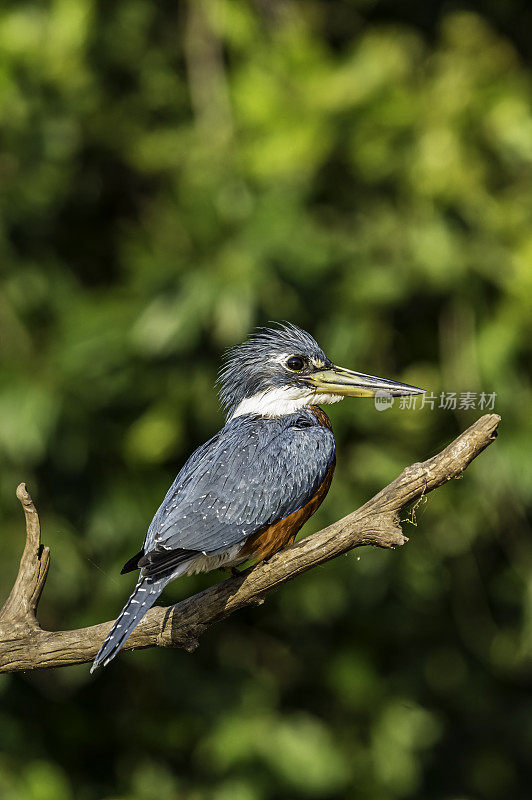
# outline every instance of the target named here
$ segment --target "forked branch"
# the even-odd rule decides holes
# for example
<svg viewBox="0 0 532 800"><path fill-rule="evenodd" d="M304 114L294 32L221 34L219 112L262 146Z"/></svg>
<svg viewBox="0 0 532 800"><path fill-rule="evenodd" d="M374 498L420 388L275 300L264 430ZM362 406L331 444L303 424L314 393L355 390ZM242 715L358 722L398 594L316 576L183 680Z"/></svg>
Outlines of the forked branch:
<svg viewBox="0 0 532 800"><path fill-rule="evenodd" d="M359 546L370 545L391 549L407 542L401 528L398 514L403 507L417 500L461 473L495 438L500 417L494 413L482 417L435 457L408 467L390 484L357 510L326 528L301 540L241 576L230 578L170 607L152 608L124 645L125 650L155 646L195 648L199 636L214 623L247 605L261 603L268 592L308 570ZM78 630L48 631L41 629L36 616L37 604L45 582L49 564L49 550L41 545L38 514L24 483L17 488L17 495L23 506L26 519L26 543L15 584L0 614L0 672L37 669L79 664L93 659L113 623L107 622Z"/></svg>

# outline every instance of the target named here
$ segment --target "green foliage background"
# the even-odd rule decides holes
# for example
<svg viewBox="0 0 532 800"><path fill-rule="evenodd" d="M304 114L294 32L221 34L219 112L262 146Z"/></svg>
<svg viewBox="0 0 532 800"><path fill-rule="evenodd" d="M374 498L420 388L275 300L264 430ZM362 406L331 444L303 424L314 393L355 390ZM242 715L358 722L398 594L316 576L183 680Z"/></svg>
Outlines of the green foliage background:
<svg viewBox="0 0 532 800"><path fill-rule="evenodd" d="M86 667L1 677L0 794L6 800L272 800L279 798L487 800L530 798L532 735L532 537L527 515L532 499L530 348L532 329L532 88L526 2L462 6L369 0L319 2L224 0L177 2L70 0L6 1L0 10L1 230L0 348L1 586L5 596L13 581L23 540L22 518L13 491L25 479L38 505L53 560L40 614L44 627L78 627L113 617L129 593L132 577L118 575L122 563L137 549L152 515L185 457L223 423L213 386L221 352L258 324L286 318L310 330L337 363L441 391L496 392L502 435L461 480L442 488L417 510L418 527L406 526L412 541L399 552L359 550L287 585L262 606L236 615L207 634L195 654L161 650L125 654L93 680ZM370 402L348 401L331 409L340 454L333 489L307 532L341 517L394 477L403 466L434 453L482 412L478 410L392 410L378 414ZM211 575L176 581L162 599L169 603L221 578Z"/></svg>

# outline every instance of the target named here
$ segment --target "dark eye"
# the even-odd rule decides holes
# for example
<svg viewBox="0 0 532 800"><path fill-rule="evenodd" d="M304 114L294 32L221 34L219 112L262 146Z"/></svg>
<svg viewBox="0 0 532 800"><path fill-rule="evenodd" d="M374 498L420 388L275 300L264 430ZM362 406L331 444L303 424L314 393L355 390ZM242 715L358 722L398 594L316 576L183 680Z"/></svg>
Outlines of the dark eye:
<svg viewBox="0 0 532 800"><path fill-rule="evenodd" d="M286 362L286 366L293 371L299 371L303 369L305 365L305 361L302 357L298 356L291 356Z"/></svg>

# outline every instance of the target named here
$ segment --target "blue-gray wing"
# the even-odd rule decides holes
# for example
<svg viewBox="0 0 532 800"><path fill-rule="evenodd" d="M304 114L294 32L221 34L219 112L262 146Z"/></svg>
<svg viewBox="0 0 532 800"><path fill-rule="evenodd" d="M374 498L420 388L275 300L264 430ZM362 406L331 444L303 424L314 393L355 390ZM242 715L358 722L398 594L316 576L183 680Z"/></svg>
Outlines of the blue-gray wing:
<svg viewBox="0 0 532 800"><path fill-rule="evenodd" d="M310 501L320 486L335 457L335 445L332 431L318 424L313 412L306 411L277 419L258 419L247 416L239 417L229 423L212 439L197 450L181 470L150 525L144 547L144 553L181 550L215 554L241 542L260 529L286 517Z"/></svg>

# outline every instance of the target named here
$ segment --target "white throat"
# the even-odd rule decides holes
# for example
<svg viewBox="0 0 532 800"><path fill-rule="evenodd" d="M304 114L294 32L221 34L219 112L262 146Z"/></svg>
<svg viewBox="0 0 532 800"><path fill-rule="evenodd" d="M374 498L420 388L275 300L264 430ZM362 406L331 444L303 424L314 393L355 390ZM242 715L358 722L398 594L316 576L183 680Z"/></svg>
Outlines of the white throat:
<svg viewBox="0 0 532 800"><path fill-rule="evenodd" d="M344 396L315 392L310 388L306 390L299 387L282 387L261 392L253 396L242 400L231 415L228 421L245 414L266 417L278 417L291 414L304 407L315 404L329 404L339 402Z"/></svg>

